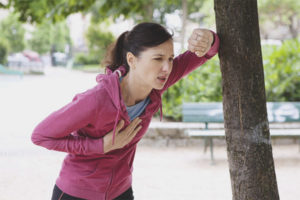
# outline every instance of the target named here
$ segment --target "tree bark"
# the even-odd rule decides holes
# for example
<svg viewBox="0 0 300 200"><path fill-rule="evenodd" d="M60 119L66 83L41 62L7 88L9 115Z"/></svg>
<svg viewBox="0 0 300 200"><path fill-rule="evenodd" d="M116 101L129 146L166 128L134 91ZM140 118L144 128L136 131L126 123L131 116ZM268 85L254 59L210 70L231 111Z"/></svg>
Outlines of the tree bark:
<svg viewBox="0 0 300 200"><path fill-rule="evenodd" d="M215 8L217 32L220 38L220 47L219 54L222 76L224 123L226 135L227 151L231 180L233 200L278 200L279 198L273 159L269 128L269 123L267 118L266 101L264 81L264 75L260 42L258 18L257 5L257 0L214 0L215 4Z"/></svg>

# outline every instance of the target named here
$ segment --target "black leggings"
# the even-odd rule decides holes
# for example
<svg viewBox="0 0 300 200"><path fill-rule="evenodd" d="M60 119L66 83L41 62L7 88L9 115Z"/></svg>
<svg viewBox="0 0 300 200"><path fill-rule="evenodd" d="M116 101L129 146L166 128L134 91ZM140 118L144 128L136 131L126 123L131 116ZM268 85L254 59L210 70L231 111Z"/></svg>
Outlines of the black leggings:
<svg viewBox="0 0 300 200"><path fill-rule="evenodd" d="M65 193L56 186L58 185L55 185L53 190L52 199L50 200L85 200L85 199L74 197ZM113 200L134 200L133 191L131 186L129 189Z"/></svg>

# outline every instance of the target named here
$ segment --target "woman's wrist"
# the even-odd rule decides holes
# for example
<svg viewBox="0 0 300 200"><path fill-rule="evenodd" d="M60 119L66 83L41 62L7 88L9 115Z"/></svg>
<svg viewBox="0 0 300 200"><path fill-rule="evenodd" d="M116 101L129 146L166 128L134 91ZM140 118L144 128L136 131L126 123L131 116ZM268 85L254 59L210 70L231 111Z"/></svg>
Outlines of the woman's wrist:
<svg viewBox="0 0 300 200"><path fill-rule="evenodd" d="M213 40L211 44L211 48L214 44L215 40L215 35L216 34L212 33L213 37Z"/></svg>
<svg viewBox="0 0 300 200"><path fill-rule="evenodd" d="M214 32L210 30L210 32L212 35L212 36L211 39L212 37L211 47L214 45L215 41L215 33Z"/></svg>
<svg viewBox="0 0 300 200"><path fill-rule="evenodd" d="M104 154L110 151L111 144L110 135L108 134L104 136L103 139L103 150Z"/></svg>

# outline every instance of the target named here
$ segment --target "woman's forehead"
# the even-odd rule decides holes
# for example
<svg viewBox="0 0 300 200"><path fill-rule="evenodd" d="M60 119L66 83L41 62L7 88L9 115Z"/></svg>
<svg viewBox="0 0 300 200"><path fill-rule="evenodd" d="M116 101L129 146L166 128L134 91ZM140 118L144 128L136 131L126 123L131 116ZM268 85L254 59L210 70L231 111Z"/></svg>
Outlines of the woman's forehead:
<svg viewBox="0 0 300 200"><path fill-rule="evenodd" d="M143 54L148 54L160 56L170 56L174 54L173 51L174 51L173 46L173 42L166 42L157 46L148 48L144 51L143 50Z"/></svg>

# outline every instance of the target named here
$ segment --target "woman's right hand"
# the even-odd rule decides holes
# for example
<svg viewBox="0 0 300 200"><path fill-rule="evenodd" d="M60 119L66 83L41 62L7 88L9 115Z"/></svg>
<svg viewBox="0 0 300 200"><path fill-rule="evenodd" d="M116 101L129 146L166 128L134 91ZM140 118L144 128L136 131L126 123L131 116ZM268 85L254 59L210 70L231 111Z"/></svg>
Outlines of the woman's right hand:
<svg viewBox="0 0 300 200"><path fill-rule="evenodd" d="M142 127L143 126L139 126L140 122L142 121L141 119L137 117L123 130L121 131L124 125L124 120L120 120L117 125L116 128L115 133L115 137L114 144L112 144L113 134L113 130L104 136L104 153L106 153L113 150L122 148L126 145L131 142L138 132Z"/></svg>
<svg viewBox="0 0 300 200"><path fill-rule="evenodd" d="M214 39L214 35L213 34L210 30L206 29L196 28L198 29L194 29L192 34L188 40L188 50L189 50L194 53L199 57L201 57L205 55L210 49L212 45Z"/></svg>

